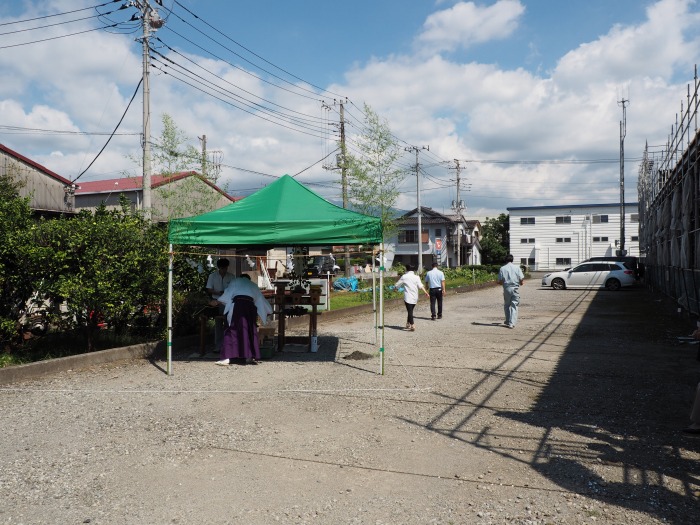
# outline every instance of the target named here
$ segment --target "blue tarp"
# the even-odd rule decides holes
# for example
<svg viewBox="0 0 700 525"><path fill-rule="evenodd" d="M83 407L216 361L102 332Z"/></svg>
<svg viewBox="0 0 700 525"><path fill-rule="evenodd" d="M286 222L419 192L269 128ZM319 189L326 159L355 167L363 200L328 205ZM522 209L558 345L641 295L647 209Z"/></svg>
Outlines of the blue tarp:
<svg viewBox="0 0 700 525"><path fill-rule="evenodd" d="M344 277L336 278L333 283L333 290L358 291L358 281L357 277Z"/></svg>

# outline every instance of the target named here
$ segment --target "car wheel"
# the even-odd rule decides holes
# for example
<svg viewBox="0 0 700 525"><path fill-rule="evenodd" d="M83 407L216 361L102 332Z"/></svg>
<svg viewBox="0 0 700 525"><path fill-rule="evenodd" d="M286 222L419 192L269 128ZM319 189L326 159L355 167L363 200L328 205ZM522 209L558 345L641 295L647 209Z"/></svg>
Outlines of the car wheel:
<svg viewBox="0 0 700 525"><path fill-rule="evenodd" d="M607 290L612 291L617 291L621 289L621 284L619 280L614 278L612 279L611 279L606 282L606 286Z"/></svg>
<svg viewBox="0 0 700 525"><path fill-rule="evenodd" d="M553 289L558 290L562 290L566 288L564 280L560 278L556 278L552 280L551 285Z"/></svg>

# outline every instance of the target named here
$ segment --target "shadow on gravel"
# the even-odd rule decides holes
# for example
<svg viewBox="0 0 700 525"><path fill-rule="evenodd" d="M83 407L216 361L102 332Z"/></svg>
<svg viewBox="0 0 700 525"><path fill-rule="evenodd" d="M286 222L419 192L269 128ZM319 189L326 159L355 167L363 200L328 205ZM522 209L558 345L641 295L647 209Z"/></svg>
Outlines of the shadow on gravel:
<svg viewBox="0 0 700 525"><path fill-rule="evenodd" d="M262 362L271 361L302 362L313 362L336 361L340 350L340 341L338 337L332 336L318 336L318 352L309 352L309 345L295 344L287 344L282 352L278 351L274 348L263 352ZM205 355L200 355L199 345L192 345L172 353L172 362L188 362L207 361L214 362L220 359L219 355L209 346ZM166 357L160 353L149 360L155 367L165 372L160 361Z"/></svg>
<svg viewBox="0 0 700 525"><path fill-rule="evenodd" d="M433 419L426 428L525 464L566 491L579 494L676 524L696 523L700 488L700 438L686 437L680 431L686 424L700 365L696 360L697 348L679 344L677 337L689 334L691 323L678 317L673 304L640 287L622 292L561 291L571 296L571 302L541 329L485 373L484 377ZM495 399L500 390L517 391L513 381L540 393L534 400L523 396L524 411L498 410ZM587 306L582 299L595 295L565 349L555 349L566 320L571 331L571 314ZM525 365L532 360L555 355L560 356L553 372L543 385L539 376L528 371ZM482 411L492 414L495 409L495 416L511 421L511 425L500 423L495 431L490 425L475 429L474 417ZM513 430L503 433L504 426Z"/></svg>

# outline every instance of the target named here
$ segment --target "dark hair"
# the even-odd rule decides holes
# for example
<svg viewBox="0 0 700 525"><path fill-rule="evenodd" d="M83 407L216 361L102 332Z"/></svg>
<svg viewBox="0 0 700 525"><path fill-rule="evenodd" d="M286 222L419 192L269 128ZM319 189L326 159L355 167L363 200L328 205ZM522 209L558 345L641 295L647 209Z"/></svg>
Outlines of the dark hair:
<svg viewBox="0 0 700 525"><path fill-rule="evenodd" d="M512 263L514 260L514 258L512 254L508 254L505 259L506 263Z"/></svg>
<svg viewBox="0 0 700 525"><path fill-rule="evenodd" d="M433 268L437 268L438 267L438 263L437 262L433 262L432 265Z"/></svg>
<svg viewBox="0 0 700 525"><path fill-rule="evenodd" d="M228 267L230 263L228 259L226 258L219 258L217 262L217 268L221 268Z"/></svg>
<svg viewBox="0 0 700 525"><path fill-rule="evenodd" d="M249 280L251 280L251 278L249 274L243 273L239 276L242 278L245 278Z"/></svg>
<svg viewBox="0 0 700 525"><path fill-rule="evenodd" d="M405 268L407 272L409 271L413 271L413 266L410 264L406 264Z"/></svg>

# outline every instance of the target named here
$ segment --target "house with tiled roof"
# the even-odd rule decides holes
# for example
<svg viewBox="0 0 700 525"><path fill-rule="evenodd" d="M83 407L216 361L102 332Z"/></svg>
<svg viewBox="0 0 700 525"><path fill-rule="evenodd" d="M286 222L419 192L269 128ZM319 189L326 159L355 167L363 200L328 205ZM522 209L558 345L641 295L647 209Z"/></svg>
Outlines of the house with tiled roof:
<svg viewBox="0 0 700 525"><path fill-rule="evenodd" d="M155 221L167 221L168 219L192 216L217 209L232 203L236 200L206 178L194 171L187 171L164 175L151 175L151 215ZM120 207L120 197L124 197L133 210L140 210L143 206L142 176L135 176L103 180L82 182L76 190L75 205L77 210L86 209L94 210L103 204L108 210Z"/></svg>
<svg viewBox="0 0 700 525"><path fill-rule="evenodd" d="M74 214L74 201L73 190L74 186L71 181L52 171L44 166L5 146L0 143L0 174L9 176L23 184L19 191L20 196L29 198L30 207L37 215L50 217L65 214Z"/></svg>
<svg viewBox="0 0 700 525"><path fill-rule="evenodd" d="M454 267L466 265L481 265L481 247L479 242L481 225L478 220L466 220L462 214L442 214L428 207L421 207L421 224L422 234L421 238L422 268L430 268L433 262L437 262L441 267ZM393 247L393 263L409 264L416 266L418 262L418 213L416 208L401 216L398 233L394 238L389 240L387 244Z"/></svg>

